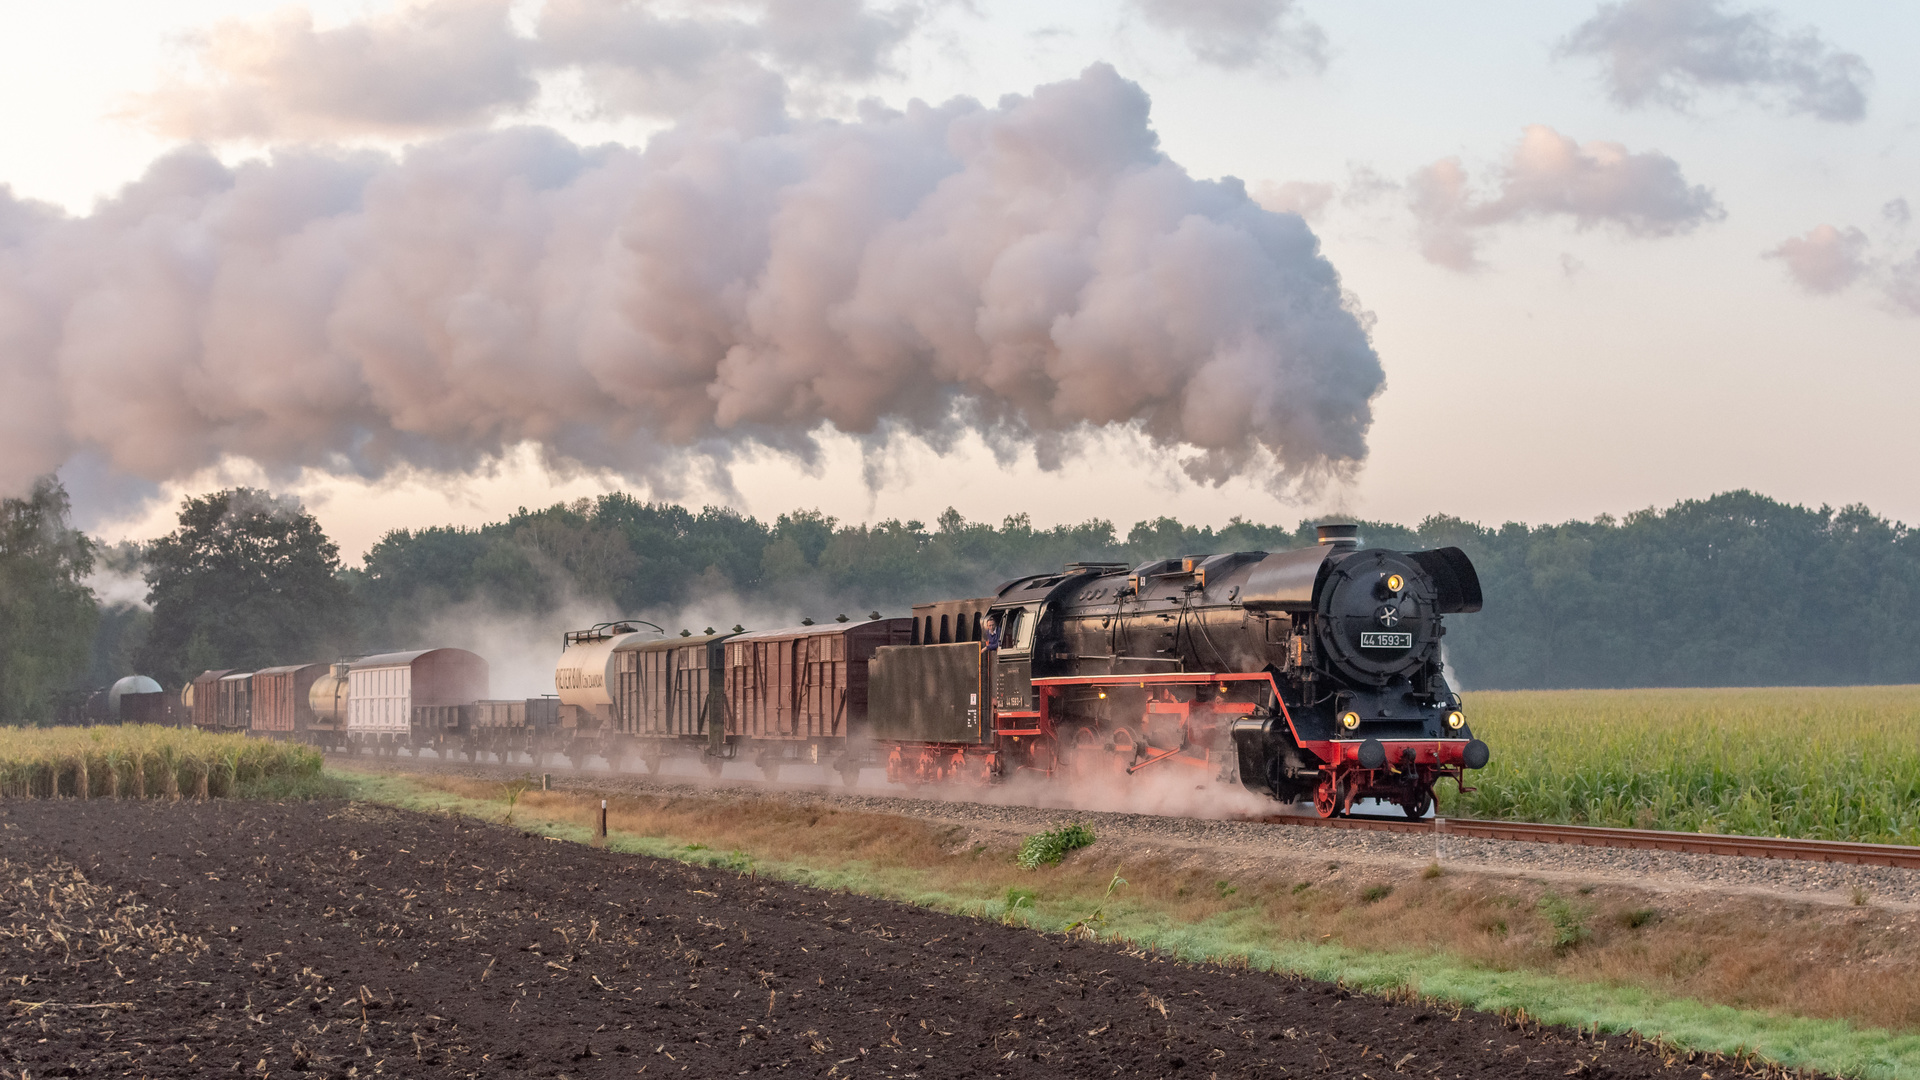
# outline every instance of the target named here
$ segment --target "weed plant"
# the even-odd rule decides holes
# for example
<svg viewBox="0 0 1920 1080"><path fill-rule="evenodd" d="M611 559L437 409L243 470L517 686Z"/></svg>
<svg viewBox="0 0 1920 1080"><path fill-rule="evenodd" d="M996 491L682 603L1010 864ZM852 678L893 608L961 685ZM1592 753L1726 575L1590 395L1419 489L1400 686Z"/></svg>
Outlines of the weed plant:
<svg viewBox="0 0 1920 1080"><path fill-rule="evenodd" d="M1092 831L1082 824L1076 823L1030 835L1021 845L1016 860L1021 867L1031 870L1043 866L1058 865L1070 852L1089 846L1096 841Z"/></svg>
<svg viewBox="0 0 1920 1080"><path fill-rule="evenodd" d="M1469 776L1476 790L1464 797L1442 784L1440 813L1455 816L1815 839L1920 844L1920 687L1863 687L1479 692L1464 695L1475 734L1493 748L1490 766Z"/></svg>
<svg viewBox="0 0 1920 1080"><path fill-rule="evenodd" d="M193 729L137 725L84 728L0 727L0 796L101 798L208 797L289 798L338 795L345 789L322 773L323 756L312 747L233 734L209 734Z"/></svg>

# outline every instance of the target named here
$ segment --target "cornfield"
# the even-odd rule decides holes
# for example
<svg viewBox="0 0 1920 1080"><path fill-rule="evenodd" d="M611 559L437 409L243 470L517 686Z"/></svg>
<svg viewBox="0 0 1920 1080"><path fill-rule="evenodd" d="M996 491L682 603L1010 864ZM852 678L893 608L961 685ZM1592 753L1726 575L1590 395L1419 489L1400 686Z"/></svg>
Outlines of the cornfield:
<svg viewBox="0 0 1920 1080"><path fill-rule="evenodd" d="M1920 687L1859 687L1478 692L1464 695L1473 732L1492 747L1491 764L1469 778L1476 790L1463 796L1442 784L1441 814L1471 817L1833 840L1920 844Z"/></svg>
<svg viewBox="0 0 1920 1080"><path fill-rule="evenodd" d="M158 726L125 726L121 727L57 728L0 727L0 796L101 798L216 797L235 795L251 782L318 776L323 764L320 752L303 745Z"/></svg>

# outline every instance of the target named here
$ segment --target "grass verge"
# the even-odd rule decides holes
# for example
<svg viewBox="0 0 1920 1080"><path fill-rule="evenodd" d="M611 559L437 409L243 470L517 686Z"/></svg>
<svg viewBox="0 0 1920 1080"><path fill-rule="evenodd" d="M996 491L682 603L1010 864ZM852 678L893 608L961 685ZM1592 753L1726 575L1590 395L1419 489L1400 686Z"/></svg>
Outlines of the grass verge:
<svg viewBox="0 0 1920 1080"><path fill-rule="evenodd" d="M1851 1076L1920 1080L1920 993L1907 923L1875 908L1769 913L1738 897L1698 908L1607 886L1562 896L1538 882L1469 877L1411 869L1395 875L1326 863L1287 866L1227 881L1209 869L1150 858L1121 867L1096 844L1049 868L1020 869L1017 838L976 839L957 826L773 798L615 797L609 810L611 848L899 901L1060 933L1086 933L1184 959L1291 972L1379 993L1412 994L1553 1023L1640 1035L1690 1050L1756 1055L1780 1064ZM454 778L348 773L343 777L359 798L413 809L467 815L570 841L588 842L599 798ZM1128 884L1109 891L1121 870Z"/></svg>

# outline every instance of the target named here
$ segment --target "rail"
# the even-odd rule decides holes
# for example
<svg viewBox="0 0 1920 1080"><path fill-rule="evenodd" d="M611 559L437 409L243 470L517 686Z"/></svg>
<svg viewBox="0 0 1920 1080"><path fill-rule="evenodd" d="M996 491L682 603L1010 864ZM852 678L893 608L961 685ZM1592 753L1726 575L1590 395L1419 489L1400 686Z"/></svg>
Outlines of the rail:
<svg viewBox="0 0 1920 1080"><path fill-rule="evenodd" d="M1718 834L1688 833L1656 830L1446 818L1437 817L1419 822L1386 818L1356 817L1324 819L1304 816L1276 815L1263 819L1269 823L1510 841L1668 851L1701 854L1840 863L1920 869L1920 846Z"/></svg>

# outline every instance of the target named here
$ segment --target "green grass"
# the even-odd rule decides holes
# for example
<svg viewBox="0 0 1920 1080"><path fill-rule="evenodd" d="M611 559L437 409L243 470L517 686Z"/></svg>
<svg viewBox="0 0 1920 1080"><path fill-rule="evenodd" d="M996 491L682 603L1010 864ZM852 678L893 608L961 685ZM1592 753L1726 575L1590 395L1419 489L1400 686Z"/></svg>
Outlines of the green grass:
<svg viewBox="0 0 1920 1080"><path fill-rule="evenodd" d="M1477 692L1463 695L1474 734L1493 748L1491 765L1470 775L1475 791L1464 796L1442 784L1441 813L1454 816L1818 839L1920 844L1920 687L1865 687Z"/></svg>
<svg viewBox="0 0 1920 1080"><path fill-rule="evenodd" d="M288 742L149 725L80 728L0 727L0 796L49 797L253 797L280 798L338 794L343 789L322 774L323 755L315 748Z"/></svg>
<svg viewBox="0 0 1920 1080"><path fill-rule="evenodd" d="M1031 886L1010 887L986 880L959 884L932 871L850 858L828 866L709 850L690 838L645 836L614 830L607 840L612 849L899 901L1048 932L1088 934L1191 961L1215 961L1301 975L1371 992L1416 995L1486 1011L1521 1011L1538 1021L1658 1038L1679 1048L1728 1054L1752 1053L1777 1063L1849 1076L1920 1080L1920 1035L1890 1032L1836 1020L1800 1018L1667 996L1630 986L1577 981L1543 972L1498 970L1439 953L1379 952L1291 939L1254 905L1191 920L1128 889L1118 873L1088 891L1060 887L1065 869L1035 872ZM505 799L476 799L382 775L350 774L345 780L361 798L408 808L500 821L507 807ZM540 816L522 805L514 825L531 833L587 843L592 831L583 823ZM1541 913L1575 947L1586 932L1584 908L1562 900Z"/></svg>

